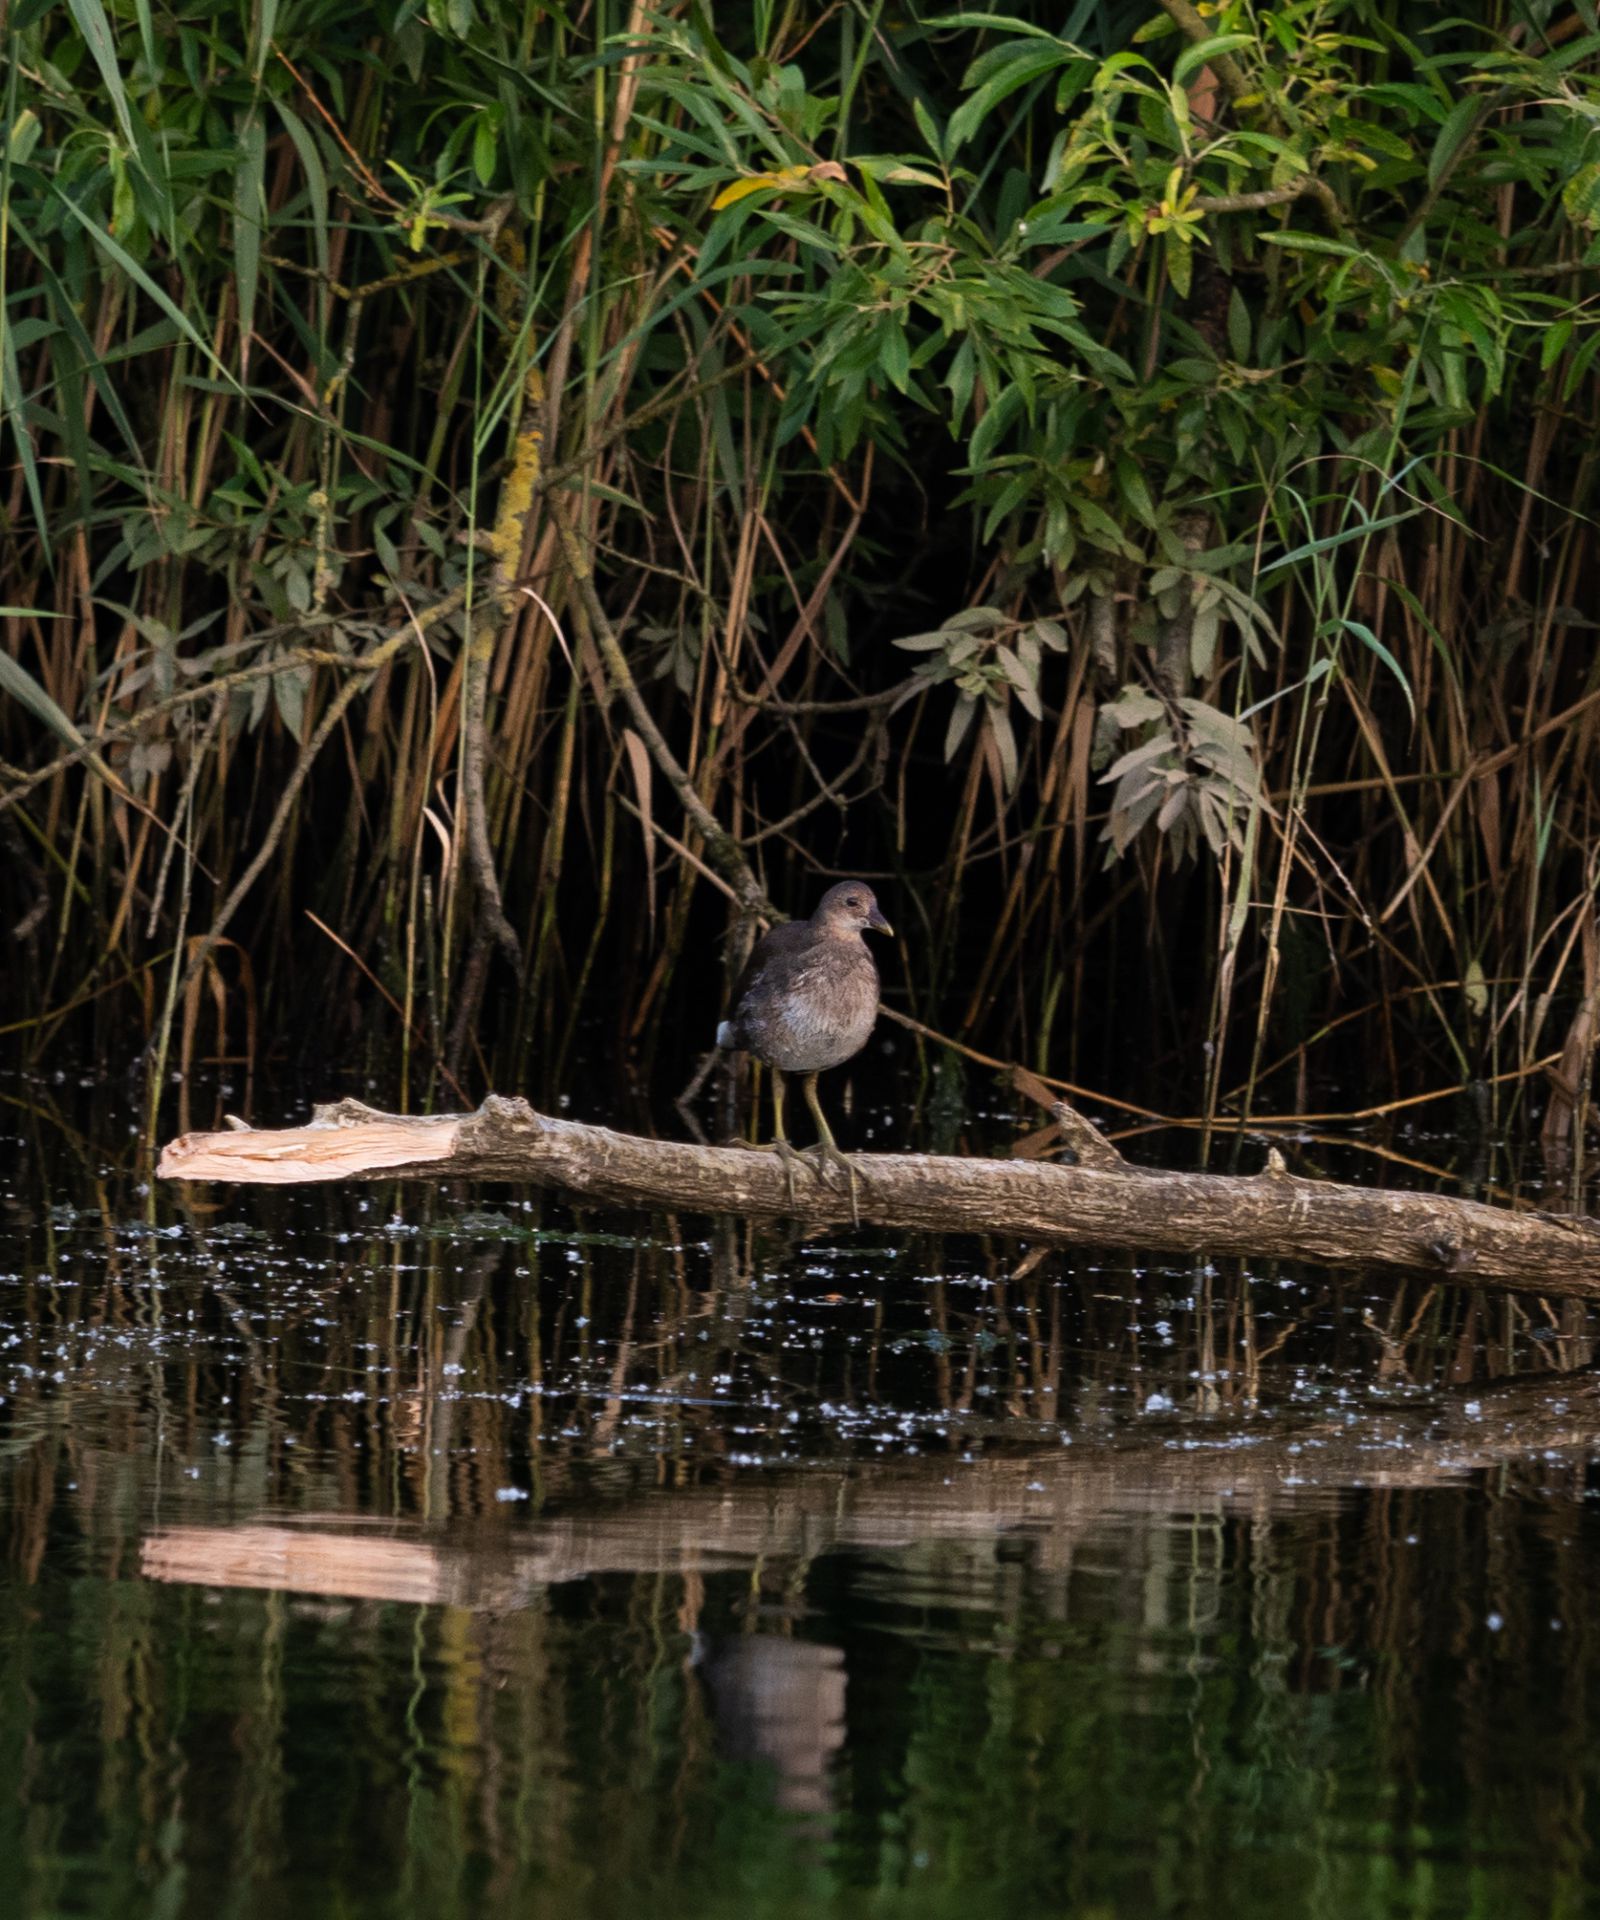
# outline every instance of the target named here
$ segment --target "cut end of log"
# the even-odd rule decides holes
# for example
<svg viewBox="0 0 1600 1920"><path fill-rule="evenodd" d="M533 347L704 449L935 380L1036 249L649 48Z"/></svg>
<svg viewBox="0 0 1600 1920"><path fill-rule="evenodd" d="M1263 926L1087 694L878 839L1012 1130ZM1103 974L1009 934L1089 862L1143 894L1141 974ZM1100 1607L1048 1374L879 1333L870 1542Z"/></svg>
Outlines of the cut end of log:
<svg viewBox="0 0 1600 1920"><path fill-rule="evenodd" d="M231 1119L226 1133L188 1133L166 1144L158 1158L157 1178L200 1181L246 1181L252 1184L298 1184L339 1180L377 1169L401 1168L448 1157L455 1149L457 1134L469 1116L453 1115L426 1120L384 1115L353 1099L317 1106L310 1126L264 1133Z"/></svg>

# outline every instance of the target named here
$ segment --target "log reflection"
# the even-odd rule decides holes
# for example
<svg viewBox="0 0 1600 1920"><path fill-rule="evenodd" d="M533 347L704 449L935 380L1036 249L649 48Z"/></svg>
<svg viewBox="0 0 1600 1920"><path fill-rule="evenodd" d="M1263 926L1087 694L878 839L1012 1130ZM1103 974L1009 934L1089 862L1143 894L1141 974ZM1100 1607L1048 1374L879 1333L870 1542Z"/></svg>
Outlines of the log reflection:
<svg viewBox="0 0 1600 1920"><path fill-rule="evenodd" d="M488 1544L416 1527L400 1533L323 1518L294 1526L259 1520L232 1527L157 1528L141 1542L141 1570L147 1578L218 1587L254 1587L335 1597L385 1599L498 1611L533 1604L544 1587L611 1573L692 1575L802 1561L836 1550L894 1550L932 1543L974 1546L985 1561L996 1539L1027 1541L1044 1564L1067 1564L1074 1544L1116 1515L1220 1515L1237 1508L1260 1518L1335 1502L1342 1490L1422 1489L1449 1484L1482 1469L1566 1455L1579 1463L1600 1446L1600 1383L1586 1378L1564 1383L1524 1382L1449 1408L1346 1421L1310 1421L1256 1433L1169 1431L952 1462L945 1456L773 1475L749 1473L715 1485L544 1512L535 1524L504 1529Z"/></svg>

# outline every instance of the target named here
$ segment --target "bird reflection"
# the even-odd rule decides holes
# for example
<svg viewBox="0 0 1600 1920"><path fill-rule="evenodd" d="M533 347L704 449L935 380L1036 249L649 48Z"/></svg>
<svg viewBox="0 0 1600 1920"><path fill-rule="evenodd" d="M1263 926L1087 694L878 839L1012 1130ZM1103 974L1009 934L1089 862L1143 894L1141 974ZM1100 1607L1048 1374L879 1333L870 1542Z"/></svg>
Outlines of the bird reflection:
<svg viewBox="0 0 1600 1920"><path fill-rule="evenodd" d="M831 1812L830 1764L844 1744L846 1677L842 1648L772 1635L753 1634L715 1640L696 1635L694 1662L706 1685L723 1753L731 1760L770 1764L776 1774L774 1802L783 1812L816 1817Z"/></svg>

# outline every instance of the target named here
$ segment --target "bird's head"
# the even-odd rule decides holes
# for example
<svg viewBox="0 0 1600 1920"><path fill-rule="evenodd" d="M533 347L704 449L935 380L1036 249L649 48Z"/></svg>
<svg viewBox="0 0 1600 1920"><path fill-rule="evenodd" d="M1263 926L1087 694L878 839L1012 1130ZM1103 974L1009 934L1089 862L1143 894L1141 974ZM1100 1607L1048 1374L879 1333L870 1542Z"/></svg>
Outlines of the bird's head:
<svg viewBox="0 0 1600 1920"><path fill-rule="evenodd" d="M880 910L870 887L859 881L846 881L833 886L823 897L812 917L814 924L836 932L859 932L870 930L892 935L892 927Z"/></svg>

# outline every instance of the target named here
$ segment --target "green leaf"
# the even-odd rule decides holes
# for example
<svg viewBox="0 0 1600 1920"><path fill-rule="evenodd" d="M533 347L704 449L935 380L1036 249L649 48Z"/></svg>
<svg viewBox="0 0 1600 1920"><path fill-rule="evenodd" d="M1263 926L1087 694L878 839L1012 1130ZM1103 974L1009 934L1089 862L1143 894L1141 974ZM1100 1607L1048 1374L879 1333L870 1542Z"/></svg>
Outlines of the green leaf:
<svg viewBox="0 0 1600 1920"><path fill-rule="evenodd" d="M283 101L275 101L274 106L296 150L305 176L307 193L311 208L315 254L319 269L326 272L328 264L328 210L329 196L326 172L316 142L302 120Z"/></svg>
<svg viewBox="0 0 1600 1920"><path fill-rule="evenodd" d="M945 155L944 134L920 94L913 99L913 114L920 133L929 150L936 158L943 159Z"/></svg>
<svg viewBox="0 0 1600 1920"><path fill-rule="evenodd" d="M891 316L880 325L877 338L879 367L884 375L899 392L907 393L910 373L910 355L905 333L898 321Z"/></svg>
<svg viewBox="0 0 1600 1920"><path fill-rule="evenodd" d="M302 666L273 675L271 682L276 706L286 728L298 745L304 743L304 713L305 695L310 677L310 669Z"/></svg>
<svg viewBox="0 0 1600 1920"><path fill-rule="evenodd" d="M31 712L67 746L79 751L86 746L85 737L34 676L4 649L0 649L0 690ZM98 753L86 754L87 765L114 790L125 795L128 789ZM45 610L8 606L0 608L0 617L53 619L61 616Z"/></svg>
<svg viewBox="0 0 1600 1920"><path fill-rule="evenodd" d="M1201 681L1208 679L1213 669L1221 619L1221 605L1219 600L1197 607L1192 617L1190 636L1190 668L1195 679Z"/></svg>
<svg viewBox="0 0 1600 1920"><path fill-rule="evenodd" d="M1563 353L1573 333L1574 323L1570 317L1556 322L1546 331L1541 342L1540 357L1540 370L1547 372Z"/></svg>
<svg viewBox="0 0 1600 1920"><path fill-rule="evenodd" d="M1456 102L1436 137L1428 165L1428 180L1430 188L1437 187L1475 131L1486 110L1486 101L1475 95L1469 95Z"/></svg>
<svg viewBox="0 0 1600 1920"><path fill-rule="evenodd" d="M36 453L26 414L26 406L14 330L0 325L0 416L9 419L43 551L48 557L50 550L50 529L39 480Z"/></svg>
<svg viewBox="0 0 1600 1920"><path fill-rule="evenodd" d="M961 344L953 358L944 383L951 393L951 412L950 425L953 433L959 431L973 393L977 368L976 352L971 339L965 339Z"/></svg>
<svg viewBox="0 0 1600 1920"><path fill-rule="evenodd" d="M1227 325L1230 350L1236 362L1245 363L1249 360L1252 337L1252 327L1249 312L1239 288L1236 284L1230 291Z"/></svg>
<svg viewBox="0 0 1600 1920"><path fill-rule="evenodd" d="M1191 45L1180 56L1173 69L1173 82L1180 86L1207 64L1242 47L1253 45L1253 37L1248 34L1235 32L1217 35Z"/></svg>
<svg viewBox="0 0 1600 1920"><path fill-rule="evenodd" d="M864 174L869 174L889 184L921 186L943 191L946 181L926 168L900 163L868 165L865 160L858 158L851 162Z"/></svg>
<svg viewBox="0 0 1600 1920"><path fill-rule="evenodd" d="M928 23L929 30L941 30L959 28L986 30L990 29L1055 42L1055 37L1045 28L1016 16L983 12L961 12L941 17Z"/></svg>
<svg viewBox="0 0 1600 1920"><path fill-rule="evenodd" d="M1003 703L991 702L987 704L986 719L1000 759L1004 789L1009 793L1015 790L1019 770L1018 751L1010 718Z"/></svg>
<svg viewBox="0 0 1600 1920"><path fill-rule="evenodd" d="M1111 783L1121 779L1126 774L1151 764L1174 751L1174 743L1169 733L1163 732L1151 740L1119 757L1100 777L1102 783Z"/></svg>
<svg viewBox="0 0 1600 1920"><path fill-rule="evenodd" d="M946 137L946 152L952 155L976 133L1000 103L1025 86L1040 82L1071 56L1058 44L1052 40L1043 44L1021 45L1009 50L1010 56L998 72L991 73L950 117Z"/></svg>
<svg viewBox="0 0 1600 1920"><path fill-rule="evenodd" d="M1073 496L1072 505L1080 525L1092 541L1109 551L1133 558L1133 549L1115 520L1096 503L1081 496Z"/></svg>
<svg viewBox="0 0 1600 1920"><path fill-rule="evenodd" d="M977 702L964 693L957 697L947 730L944 746L944 757L947 762L953 759L963 740L977 711Z"/></svg>
<svg viewBox="0 0 1600 1920"><path fill-rule="evenodd" d="M253 112L242 132L240 158L235 177L234 219L233 226L235 278L237 288L241 378L247 369L254 324L263 230L267 217L264 190L265 133L260 118Z"/></svg>
<svg viewBox="0 0 1600 1920"><path fill-rule="evenodd" d="M1157 512L1146 481L1136 462L1128 454L1120 454L1116 461L1116 474L1119 488L1124 498L1145 526L1153 529L1157 524Z"/></svg>
<svg viewBox="0 0 1600 1920"><path fill-rule="evenodd" d="M1563 384L1562 396L1563 402L1570 401L1583 382L1600 349L1600 329L1594 329L1574 353L1569 363L1567 376Z"/></svg>
<svg viewBox="0 0 1600 1920"><path fill-rule="evenodd" d="M490 113L486 111L479 114L475 128L472 145L473 169L479 183L485 187L492 185L498 160L498 130Z"/></svg>
<svg viewBox="0 0 1600 1920"><path fill-rule="evenodd" d="M13 166L24 166L31 156L42 131L41 122L31 108L23 108L17 115L9 130L6 143L6 155Z"/></svg>
<svg viewBox="0 0 1600 1920"><path fill-rule="evenodd" d="M50 181L50 189L96 245L120 271L133 280L178 327L180 331L235 392L243 394L243 390L184 313L171 298L111 235L101 230L55 182Z"/></svg>
<svg viewBox="0 0 1600 1920"><path fill-rule="evenodd" d="M38 681L9 653L0 648L0 689L28 710L71 748L81 747L85 741L82 733ZM60 616L40 610L9 606L0 608L0 618L55 618Z"/></svg>
<svg viewBox="0 0 1600 1920"><path fill-rule="evenodd" d="M69 10L99 70L125 143L131 149L138 149L130 107L116 58L114 33L100 0L68 0Z"/></svg>
<svg viewBox="0 0 1600 1920"><path fill-rule="evenodd" d="M1265 243L1290 250L1325 254L1342 258L1359 258L1359 250L1349 244L1331 239L1325 236L1297 230L1287 229L1276 232L1261 232L1257 237Z"/></svg>
<svg viewBox="0 0 1600 1920"><path fill-rule="evenodd" d="M278 0L259 0L259 4L253 9L255 16L253 36L254 52L252 76L258 88L272 46L277 27ZM146 0L140 0L141 20L146 10ZM153 61L153 53L146 55Z"/></svg>
<svg viewBox="0 0 1600 1920"><path fill-rule="evenodd" d="M1569 219L1578 225L1593 228L1600 225L1600 162L1593 162L1576 170L1562 189L1562 202Z"/></svg>
<svg viewBox="0 0 1600 1920"><path fill-rule="evenodd" d="M1332 623L1334 627L1351 633L1385 665L1398 681L1405 695L1413 722L1416 717L1415 703L1409 681L1399 662L1390 650L1365 623L1344 616Z"/></svg>
<svg viewBox="0 0 1600 1920"><path fill-rule="evenodd" d="M1043 713L1037 690L1036 679L1013 650L1001 644L996 651L996 656L1007 679L1015 691L1020 703L1035 721L1042 719Z"/></svg>
<svg viewBox="0 0 1600 1920"><path fill-rule="evenodd" d="M1268 563L1262 570L1264 578L1314 555L1341 547L1413 518L1424 510L1420 505L1403 511L1370 519L1364 519L1338 532L1303 543Z"/></svg>
<svg viewBox="0 0 1600 1920"><path fill-rule="evenodd" d="M1161 701L1141 688L1130 684L1121 689L1116 699L1103 705L1100 712L1123 730L1131 730L1164 718L1166 710Z"/></svg>
<svg viewBox="0 0 1600 1920"><path fill-rule="evenodd" d="M1489 329L1472 293L1461 288L1446 288L1441 290L1439 297L1440 310L1474 347L1487 375L1489 392L1495 395L1499 390L1504 369L1504 354Z"/></svg>
<svg viewBox="0 0 1600 1920"><path fill-rule="evenodd" d="M1194 696L1186 696L1178 702L1198 739L1224 749L1231 754L1253 756L1254 737L1249 727L1238 718Z"/></svg>

